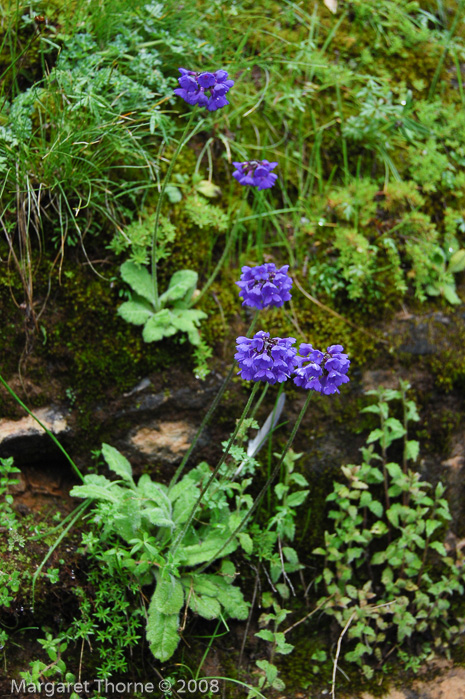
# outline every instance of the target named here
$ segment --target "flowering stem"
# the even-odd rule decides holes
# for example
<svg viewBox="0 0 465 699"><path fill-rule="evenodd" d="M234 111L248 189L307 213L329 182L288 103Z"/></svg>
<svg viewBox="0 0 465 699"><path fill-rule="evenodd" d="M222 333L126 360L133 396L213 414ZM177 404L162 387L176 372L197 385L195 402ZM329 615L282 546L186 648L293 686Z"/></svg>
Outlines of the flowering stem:
<svg viewBox="0 0 465 699"><path fill-rule="evenodd" d="M227 386L233 375L236 365L234 361L218 392L206 414L203 419L201 424L189 448L172 478L169 487L170 490L178 480L185 466L203 431L210 420L212 415L217 407L222 398ZM257 321L259 312L257 311L248 330L246 335L247 337L252 333Z"/></svg>
<svg viewBox="0 0 465 699"><path fill-rule="evenodd" d="M7 390L19 404L40 426L48 435L65 456L78 476L83 481L84 479L79 469L70 456L55 436L36 416L21 400L15 392L3 378L0 374L0 381Z"/></svg>
<svg viewBox="0 0 465 699"><path fill-rule="evenodd" d="M157 242L160 214L166 188L169 183L174 166L178 156L184 145L189 141L204 122L204 119L200 120L189 135L187 135L197 110L193 109L190 116L168 168L167 172L162 184L156 210L154 228L152 236L152 275L155 303L158 309L158 292L157 269Z"/></svg>
<svg viewBox="0 0 465 699"><path fill-rule="evenodd" d="M310 402L312 391L308 391L307 397L299 415L286 445L277 464L260 492L256 498L251 508L221 548L213 555L211 559L202 565L196 572L199 573L209 566L212 561L216 559L231 541L238 535L257 508L280 470L286 455L292 445L297 432Z"/></svg>
<svg viewBox="0 0 465 699"><path fill-rule="evenodd" d="M240 222L240 216L244 208L246 202L245 198L242 203L241 208L232 229L222 254L215 268L201 291L196 297L192 299L188 305L189 308L198 303L212 284L222 267L233 244L235 242Z"/></svg>
<svg viewBox="0 0 465 699"><path fill-rule="evenodd" d="M255 396L260 385L257 381L253 388L246 405L241 416L237 422L235 429L229 440L227 445L216 467L212 473L206 485L202 487L198 498L190 513L188 518L182 530L174 542L173 546L170 551L173 558L178 547L185 535L192 521L205 493L209 488L219 471L229 453L230 449L234 442L241 427L243 422L247 416Z"/></svg>

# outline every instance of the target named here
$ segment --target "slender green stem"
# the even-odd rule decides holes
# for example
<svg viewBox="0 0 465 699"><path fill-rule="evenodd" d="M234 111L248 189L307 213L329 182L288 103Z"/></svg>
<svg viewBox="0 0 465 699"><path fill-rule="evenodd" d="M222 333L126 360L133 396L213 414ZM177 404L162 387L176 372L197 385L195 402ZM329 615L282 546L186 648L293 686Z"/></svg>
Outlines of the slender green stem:
<svg viewBox="0 0 465 699"><path fill-rule="evenodd" d="M229 440L227 445L216 467L212 473L206 485L202 487L197 500L191 511L187 520L182 530L174 542L170 552L173 558L177 550L193 520L204 495L208 490L213 481L219 472L221 467L225 461L241 427L243 422L247 416L260 384L257 381L254 386L244 409L240 418L237 422L235 429Z"/></svg>
<svg viewBox="0 0 465 699"><path fill-rule="evenodd" d="M238 214L234 223L222 254L212 273L199 294L194 298L191 301L187 306L190 307L197 304L205 294L215 279L222 267L236 239L241 220L241 216L246 204L246 200L244 197Z"/></svg>
<svg viewBox="0 0 465 699"><path fill-rule="evenodd" d="M158 297L157 262L157 242L160 214L166 188L169 183L174 166L178 156L184 145L189 141L204 122L204 120L200 120L191 133L187 135L190 128L196 112L195 108L191 113L190 116L168 168L167 172L162 184L156 210L154 228L152 236L152 275L155 303L158 309Z"/></svg>
<svg viewBox="0 0 465 699"><path fill-rule="evenodd" d="M55 436L36 416L22 401L15 392L3 378L0 374L0 381L7 390L25 411L37 422L48 435L65 456L80 479L84 481L84 479L79 469L70 456Z"/></svg>
<svg viewBox="0 0 465 699"><path fill-rule="evenodd" d="M456 29L458 22L463 10L464 0L460 0L453 22L447 36L443 52L440 58L428 92L428 100L432 99L436 90L437 84L446 58L449 51L451 41Z"/></svg>
<svg viewBox="0 0 465 699"><path fill-rule="evenodd" d="M239 533L243 528L252 515L258 507L273 481L279 472L284 461L285 457L291 446L307 409L313 392L309 391L307 397L299 415L286 445L277 464L260 492L256 498L251 508L221 548L213 555L211 559L203 564L196 572L200 573L210 565L212 561L218 558L222 552Z"/></svg>
<svg viewBox="0 0 465 699"><path fill-rule="evenodd" d="M203 419L201 424L189 448L172 478L169 487L170 490L178 480L185 467L187 462L201 435L222 398L228 384L232 377L237 364L234 361L233 363L219 390L219 391ZM255 327L258 317L258 311L257 311L247 332L246 336L249 337Z"/></svg>
<svg viewBox="0 0 465 699"><path fill-rule="evenodd" d="M50 548L34 574L32 581L32 607L34 608L35 587L37 579L41 572L45 564L52 554L69 531L87 508L91 505L92 500L88 498L76 508L75 515L71 521L56 540L54 544Z"/></svg>

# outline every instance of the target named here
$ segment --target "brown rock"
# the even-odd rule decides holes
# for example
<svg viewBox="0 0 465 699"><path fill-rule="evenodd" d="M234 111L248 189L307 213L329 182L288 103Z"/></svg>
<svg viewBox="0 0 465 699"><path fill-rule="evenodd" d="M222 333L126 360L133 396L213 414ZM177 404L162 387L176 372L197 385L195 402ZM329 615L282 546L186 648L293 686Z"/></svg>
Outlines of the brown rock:
<svg viewBox="0 0 465 699"><path fill-rule="evenodd" d="M130 439L131 446L135 448L144 455L156 459L161 459L168 463L174 463L180 460L189 447L196 431L192 425L184 421L171 421L169 422L152 423L152 425L140 428Z"/></svg>

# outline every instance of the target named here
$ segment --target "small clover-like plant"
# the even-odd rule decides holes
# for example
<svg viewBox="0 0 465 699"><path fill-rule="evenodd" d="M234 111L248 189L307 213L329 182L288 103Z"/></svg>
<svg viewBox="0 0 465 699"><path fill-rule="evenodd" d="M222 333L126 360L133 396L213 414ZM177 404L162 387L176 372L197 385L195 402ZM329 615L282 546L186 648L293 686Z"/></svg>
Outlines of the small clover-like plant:
<svg viewBox="0 0 465 699"><path fill-rule="evenodd" d="M201 339L197 328L201 320L207 317L203 311L189 307L196 289L198 278L197 273L191 270L179 270L172 275L168 288L163 294L157 296L152 276L146 268L127 261L121 267L121 274L124 280L132 289L131 298L118 308L118 314L126 321L136 325L143 325L142 338L147 342L154 342L174 335L179 332L185 332L192 345L199 346Z"/></svg>
<svg viewBox="0 0 465 699"><path fill-rule="evenodd" d="M328 516L334 523L331 529L325 532L325 544L314 551L326 558L321 580L327 594L324 612L334 617L352 643L344 658L361 666L366 676L371 677L375 671L368 658L373 655L380 665L396 650L400 659L413 654L424 660L434 655L435 651L449 652L449 646L462 630L464 620L453 620L451 597L464 592L464 573L459 553L457 557L449 556L443 542L444 530L451 518L447 501L444 497L445 487L439 482L434 489L408 466L418 458L419 446L417 441L408 439L407 428L410 421L419 419L414 401L407 399L408 384L402 381L400 391L383 389L368 392L377 396L377 402L364 410L379 416L381 427L373 430L368 437L369 447L362 448L362 465L346 465L341 470L349 483L335 482L333 492L326 498L332 507ZM390 448L403 439L402 465L389 460ZM390 401L402 401L403 420L390 416ZM381 446L378 454L373 447L377 442Z"/></svg>

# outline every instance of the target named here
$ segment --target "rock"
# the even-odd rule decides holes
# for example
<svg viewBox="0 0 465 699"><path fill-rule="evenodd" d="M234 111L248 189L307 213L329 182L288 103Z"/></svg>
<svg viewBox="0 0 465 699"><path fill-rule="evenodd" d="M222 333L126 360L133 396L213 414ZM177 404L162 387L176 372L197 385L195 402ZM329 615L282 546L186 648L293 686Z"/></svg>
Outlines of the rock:
<svg viewBox="0 0 465 699"><path fill-rule="evenodd" d="M194 426L187 422L183 421L171 421L167 422L154 422L147 426L140 428L130 436L130 445L143 455L151 459L171 464L179 462L189 447L196 431Z"/></svg>
<svg viewBox="0 0 465 699"><path fill-rule="evenodd" d="M12 456L23 463L31 460L36 461L45 456L48 452L55 451L56 447L50 437L31 415L27 415L19 420L0 419L0 458ZM70 430L65 413L54 406L43 407L33 412L40 421L55 437L64 437Z"/></svg>

